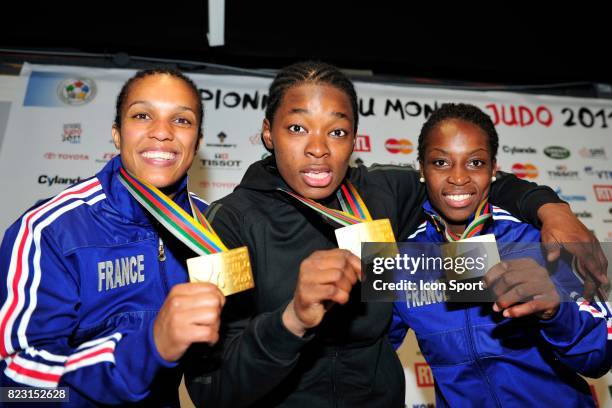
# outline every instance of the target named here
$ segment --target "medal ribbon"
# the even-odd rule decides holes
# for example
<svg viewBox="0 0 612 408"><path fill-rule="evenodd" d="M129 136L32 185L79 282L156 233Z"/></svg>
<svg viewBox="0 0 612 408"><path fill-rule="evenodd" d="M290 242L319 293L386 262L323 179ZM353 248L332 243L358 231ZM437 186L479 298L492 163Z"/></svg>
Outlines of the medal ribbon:
<svg viewBox="0 0 612 408"><path fill-rule="evenodd" d="M132 176L121 166L119 175L119 179L129 192L148 212L177 238L199 255L207 255L229 250L214 231L209 223L189 197L191 208L195 218L191 216L180 207L171 199L150 183Z"/></svg>
<svg viewBox="0 0 612 408"><path fill-rule="evenodd" d="M483 229L485 224L492 216L487 198L485 198L479 205L475 213L474 219L469 223L463 233L459 235L451 231L445 221L437 214L430 214L432 218L437 231L441 233L443 232L445 237L448 242L453 242L472 237L479 234Z"/></svg>
<svg viewBox="0 0 612 408"><path fill-rule="evenodd" d="M322 205L313 200L304 197L291 191L280 188L278 189L291 196L322 215L343 226L348 226L357 224L366 221L372 221L372 218L364 202L353 185L348 180L340 186L337 192L337 196L341 206L344 211L329 208Z"/></svg>

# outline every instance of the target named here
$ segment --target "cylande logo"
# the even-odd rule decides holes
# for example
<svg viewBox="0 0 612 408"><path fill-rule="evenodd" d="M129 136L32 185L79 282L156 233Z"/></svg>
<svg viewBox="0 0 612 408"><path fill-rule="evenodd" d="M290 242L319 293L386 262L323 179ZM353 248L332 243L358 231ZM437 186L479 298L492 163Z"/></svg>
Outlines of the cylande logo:
<svg viewBox="0 0 612 408"><path fill-rule="evenodd" d="M516 163L512 166L511 171L518 177L524 179L534 179L538 177L538 170L536 166L532 164L526 163L525 164L521 163Z"/></svg>
<svg viewBox="0 0 612 408"><path fill-rule="evenodd" d="M413 152L413 144L410 140L404 139L399 139L390 138L385 143L385 148L391 153L395 154L399 153L404 154L409 154Z"/></svg>
<svg viewBox="0 0 612 408"><path fill-rule="evenodd" d="M504 145L501 150L505 153L516 154L533 154L537 153L536 149L532 147L520 147Z"/></svg>
<svg viewBox="0 0 612 408"><path fill-rule="evenodd" d="M84 180L80 176L76 177L64 177L57 175L53 176L45 175L40 175L38 178L38 184L45 184L50 187L58 184L63 185L70 185L75 184Z"/></svg>

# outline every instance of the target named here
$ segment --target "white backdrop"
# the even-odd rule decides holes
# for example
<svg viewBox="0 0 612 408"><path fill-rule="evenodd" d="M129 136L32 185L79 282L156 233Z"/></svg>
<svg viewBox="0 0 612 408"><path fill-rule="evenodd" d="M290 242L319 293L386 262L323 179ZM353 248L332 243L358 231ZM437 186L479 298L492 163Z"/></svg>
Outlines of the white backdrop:
<svg viewBox="0 0 612 408"><path fill-rule="evenodd" d="M608 155L612 155L612 101L492 92L474 92L356 82L361 114L358 140L352 162L416 165L416 143L421 126L434 107L445 102L465 102L477 105L493 118L500 136L499 167L530 180L553 187L569 203L580 218L603 241L612 241L612 169ZM55 194L80 178L91 176L116 153L110 134L116 97L122 84L135 71L129 70L34 65L24 64L21 76L0 80L0 121L10 105L4 138L0 122L0 166L2 197L0 201L0 231L4 231L18 216L37 201ZM240 180L248 165L266 154L259 137L269 78L242 76L193 74L192 77L200 89L205 108L204 141L190 172L190 188L209 201L228 195ZM401 350L408 381L407 406L432 405L433 387L428 369L414 342ZM595 381L600 407L609 404L611 399L606 380Z"/></svg>

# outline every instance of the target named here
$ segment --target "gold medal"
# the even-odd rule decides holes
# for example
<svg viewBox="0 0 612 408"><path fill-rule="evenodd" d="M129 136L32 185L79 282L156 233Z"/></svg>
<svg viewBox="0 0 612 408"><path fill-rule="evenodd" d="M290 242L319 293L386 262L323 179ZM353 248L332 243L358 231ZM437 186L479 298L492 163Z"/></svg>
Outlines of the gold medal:
<svg viewBox="0 0 612 408"><path fill-rule="evenodd" d="M238 248L212 254L187 259L187 265L191 282L209 282L217 285L224 295L226 296L255 287L247 247L243 246Z"/></svg>
<svg viewBox="0 0 612 408"><path fill-rule="evenodd" d="M187 259L188 273L192 282L209 282L217 285L225 296L255 287L247 247L242 247L230 250L226 247L205 217L193 203L188 193L189 200L193 217L186 212L161 191L146 181L135 178L120 168L120 180L134 199L138 202L175 237L201 256L195 258Z"/></svg>
<svg viewBox="0 0 612 408"><path fill-rule="evenodd" d="M394 243L396 242L392 228L388 218L362 222L348 226L336 229L335 232L339 248L348 250L357 256L361 258L361 247L363 242L375 242Z"/></svg>

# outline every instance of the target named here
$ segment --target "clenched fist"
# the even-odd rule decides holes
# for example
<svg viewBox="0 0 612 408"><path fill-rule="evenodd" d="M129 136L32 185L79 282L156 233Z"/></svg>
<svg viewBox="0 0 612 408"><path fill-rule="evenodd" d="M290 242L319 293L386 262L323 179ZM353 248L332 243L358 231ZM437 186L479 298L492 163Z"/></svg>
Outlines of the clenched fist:
<svg viewBox="0 0 612 408"><path fill-rule="evenodd" d="M315 327L320 324L325 314L335 303L342 304L348 302L350 293L353 286L361 277L361 260L349 251L341 249L315 251L301 263L296 289L292 300L283 313L283 322L287 329L298 336L303 336L306 330Z"/></svg>
<svg viewBox="0 0 612 408"><path fill-rule="evenodd" d="M154 336L155 344L161 357L170 362L178 360L192 343L201 342L211 344L218 342L221 311L225 301L225 297L215 284L201 282L175 285L171 290L154 322Z"/></svg>

